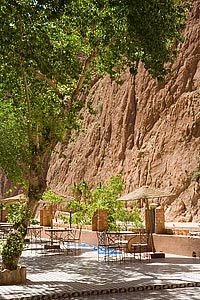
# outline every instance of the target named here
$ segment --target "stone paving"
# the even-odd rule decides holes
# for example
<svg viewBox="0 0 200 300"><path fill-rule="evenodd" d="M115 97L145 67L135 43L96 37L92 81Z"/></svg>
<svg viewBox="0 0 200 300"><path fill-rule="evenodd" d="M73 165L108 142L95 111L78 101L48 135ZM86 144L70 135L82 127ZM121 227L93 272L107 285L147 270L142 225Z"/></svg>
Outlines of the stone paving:
<svg viewBox="0 0 200 300"><path fill-rule="evenodd" d="M159 299L157 294L162 294L162 299L169 299L170 293L173 299L198 299L200 290L200 259L196 258L183 257L172 255L168 255L163 259L153 259L149 262L146 260L141 262L135 261L122 263L118 262L112 262L108 263L97 259L97 251L93 251L89 248L85 248L75 256L62 253L45 253L39 250L35 251L27 250L23 253L20 263L27 266L27 283L23 285L0 286L0 300L9 299L36 299L84 299L92 299L96 300L105 299L131 299L131 294L134 294L134 299ZM187 294L188 291L195 294L193 298L180 298L181 293ZM175 298L174 291L179 298ZM166 293L166 298L163 297Z"/></svg>

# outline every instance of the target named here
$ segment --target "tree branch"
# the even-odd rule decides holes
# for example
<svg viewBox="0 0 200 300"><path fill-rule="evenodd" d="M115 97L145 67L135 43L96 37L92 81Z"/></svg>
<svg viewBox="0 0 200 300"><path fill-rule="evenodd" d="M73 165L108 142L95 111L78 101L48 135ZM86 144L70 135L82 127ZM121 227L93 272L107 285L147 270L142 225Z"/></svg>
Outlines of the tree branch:
<svg viewBox="0 0 200 300"><path fill-rule="evenodd" d="M25 69L24 65L24 61L22 56L20 53L19 58L19 60L20 68L22 76L23 81L24 91L27 107L28 117L26 121L27 127L27 133L28 137L29 145L31 145L32 140L30 124L31 109L30 98L29 94L28 83ZM19 17L18 22L19 29L20 35L20 41L22 44L23 36L23 28L22 24L21 17Z"/></svg>
<svg viewBox="0 0 200 300"><path fill-rule="evenodd" d="M65 95L60 92L53 80L49 79L46 75L38 71L31 68L31 70L36 76L37 77L42 80L45 81L46 81L46 82L51 89L56 93L59 98L64 99L64 97Z"/></svg>
<svg viewBox="0 0 200 300"><path fill-rule="evenodd" d="M88 71L90 67L92 62L96 57L98 54L98 49L94 49L91 53L90 55L86 60L84 65L83 70L80 76L77 86L73 92L71 97L70 102L68 102L65 106L65 111L69 110L70 107L73 102L77 97L81 90L85 79Z"/></svg>

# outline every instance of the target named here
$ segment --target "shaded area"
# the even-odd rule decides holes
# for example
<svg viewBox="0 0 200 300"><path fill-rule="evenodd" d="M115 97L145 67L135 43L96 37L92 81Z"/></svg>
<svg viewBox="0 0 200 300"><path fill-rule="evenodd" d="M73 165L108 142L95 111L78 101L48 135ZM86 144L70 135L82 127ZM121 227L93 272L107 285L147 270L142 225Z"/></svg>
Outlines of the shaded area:
<svg viewBox="0 0 200 300"><path fill-rule="evenodd" d="M123 263L117 262L112 262L108 263L97 259L97 252L86 246L76 255L66 255L66 252L57 253L27 250L23 252L20 263L27 266L27 284L18 286L0 286L0 299L19 299L24 297L28 297L49 295L49 298L56 294L61 300L67 298L70 293L74 295L75 300L77 295L80 300L82 295L87 296L87 294L103 293L107 291L112 292L106 299L118 299L114 297L121 294L121 299L131 299L124 296L129 297L133 287L141 289L143 286L146 290L149 287L162 289L167 288L178 287L181 291L180 287L186 286L192 282L200 281L200 260L191 258L167 255L165 259L152 259L151 262L144 261L140 262L131 261ZM150 290L139 292L153 296L158 291ZM92 300L101 296L93 296ZM195 285L190 289L196 289ZM102 294L100 299L104 299ZM122 293L128 291L130 293Z"/></svg>

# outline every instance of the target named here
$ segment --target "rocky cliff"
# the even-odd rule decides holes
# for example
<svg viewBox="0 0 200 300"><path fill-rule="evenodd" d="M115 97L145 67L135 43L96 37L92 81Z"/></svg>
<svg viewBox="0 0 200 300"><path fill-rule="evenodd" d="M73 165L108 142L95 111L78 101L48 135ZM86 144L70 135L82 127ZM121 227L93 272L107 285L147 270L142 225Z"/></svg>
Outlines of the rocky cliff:
<svg viewBox="0 0 200 300"><path fill-rule="evenodd" d="M167 221L189 221L200 222L200 182L192 180L192 175L195 171L200 173L200 0L194 0L192 9L184 33L184 42L178 46L179 53L175 62L172 66L173 72L168 75L164 83L159 83L151 78L148 73L140 63L138 73L134 78L126 71L121 77L122 84L119 85L106 77L95 82L88 96L87 101L92 101L96 114L92 115L85 113L82 132L69 143L57 146L57 151L52 155L50 168L48 174L48 184L51 189L64 196L70 195L72 185L85 179L94 187L105 180L116 174L122 174L126 188L124 193L129 192L142 185L148 185L173 193L173 197L161 199L165 207ZM0 177L0 197L4 196L10 185L1 172ZM64 154L67 159L61 158L60 154Z"/></svg>
<svg viewBox="0 0 200 300"><path fill-rule="evenodd" d="M162 199L165 205L167 221L191 221L200 222L200 184L192 180L192 173L200 170L200 1L193 1L193 8L184 31L184 42L178 46L179 53L175 62L172 67L173 72L168 75L164 83L159 83L151 78L141 63L137 74L134 78L127 72L121 75L122 84L118 85L108 77L98 80L93 86L87 99L92 102L97 114L93 115L86 114L83 124L83 132L76 136L73 141L63 146L57 145L58 153L52 156L50 169L48 175L48 180L50 188L62 195L70 195L70 186L84 179L94 186L116 174L121 173L126 187L125 192L129 192L142 185L147 185L162 189L175 195L169 199ZM66 159L59 158L60 153L66 154Z"/></svg>

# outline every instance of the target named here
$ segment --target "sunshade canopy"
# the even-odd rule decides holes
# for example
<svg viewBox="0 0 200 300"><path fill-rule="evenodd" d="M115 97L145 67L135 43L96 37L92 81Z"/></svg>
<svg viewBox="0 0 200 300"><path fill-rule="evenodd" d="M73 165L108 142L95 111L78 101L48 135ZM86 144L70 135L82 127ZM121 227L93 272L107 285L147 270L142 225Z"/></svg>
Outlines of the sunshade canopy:
<svg viewBox="0 0 200 300"><path fill-rule="evenodd" d="M25 202L26 198L27 197L23 194L19 194L19 195L14 196L2 199L0 199L0 203L3 204L14 204L20 202Z"/></svg>
<svg viewBox="0 0 200 300"><path fill-rule="evenodd" d="M129 201L130 200L148 199L158 198L165 197L169 197L174 195L160 190L156 188L156 189L151 187L145 186L143 186L139 188L130 193L119 198L117 200Z"/></svg>

